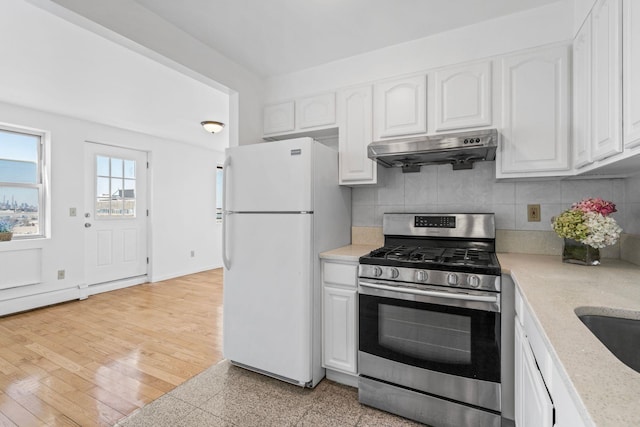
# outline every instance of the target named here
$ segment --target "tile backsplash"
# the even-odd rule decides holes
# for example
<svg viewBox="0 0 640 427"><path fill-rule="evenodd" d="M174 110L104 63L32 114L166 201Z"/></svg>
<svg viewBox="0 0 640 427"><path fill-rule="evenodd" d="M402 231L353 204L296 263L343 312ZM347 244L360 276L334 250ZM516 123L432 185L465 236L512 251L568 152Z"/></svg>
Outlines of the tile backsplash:
<svg viewBox="0 0 640 427"><path fill-rule="evenodd" d="M496 216L496 228L503 230L551 231L550 219L584 197L598 197L615 202L619 211L612 215L627 233L640 234L640 176L626 179L592 179L520 181L495 181L495 162L477 162L473 169L453 171L450 165L424 166L419 173L402 173L400 169L378 167L378 185L353 187L352 196L352 226L357 227L381 227L383 212L494 212ZM540 204L541 222L527 222L527 204Z"/></svg>

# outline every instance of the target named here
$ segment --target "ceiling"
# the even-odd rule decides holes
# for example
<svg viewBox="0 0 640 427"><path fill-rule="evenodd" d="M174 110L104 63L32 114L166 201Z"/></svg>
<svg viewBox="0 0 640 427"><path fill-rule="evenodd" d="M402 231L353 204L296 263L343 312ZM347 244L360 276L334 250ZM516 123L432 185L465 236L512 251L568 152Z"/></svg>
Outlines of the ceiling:
<svg viewBox="0 0 640 427"><path fill-rule="evenodd" d="M263 77L284 74L465 26L479 22L556 2L555 0L301 0L134 0L139 4L239 64Z"/></svg>

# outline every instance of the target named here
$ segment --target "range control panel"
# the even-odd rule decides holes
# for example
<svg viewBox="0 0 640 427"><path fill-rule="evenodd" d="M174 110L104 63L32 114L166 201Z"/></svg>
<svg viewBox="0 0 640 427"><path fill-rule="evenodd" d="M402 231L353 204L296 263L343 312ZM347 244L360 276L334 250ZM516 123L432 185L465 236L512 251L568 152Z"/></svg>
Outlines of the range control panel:
<svg viewBox="0 0 640 427"><path fill-rule="evenodd" d="M419 228L456 228L456 216L414 216L414 227Z"/></svg>

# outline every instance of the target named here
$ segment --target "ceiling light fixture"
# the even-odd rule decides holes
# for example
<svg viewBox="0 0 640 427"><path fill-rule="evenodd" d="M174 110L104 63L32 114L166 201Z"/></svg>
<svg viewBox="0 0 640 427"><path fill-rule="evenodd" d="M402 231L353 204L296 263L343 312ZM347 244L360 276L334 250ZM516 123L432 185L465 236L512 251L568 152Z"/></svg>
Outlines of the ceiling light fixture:
<svg viewBox="0 0 640 427"><path fill-rule="evenodd" d="M201 124L205 130L211 133L217 133L221 131L224 128L225 124L221 122L215 121L202 121Z"/></svg>

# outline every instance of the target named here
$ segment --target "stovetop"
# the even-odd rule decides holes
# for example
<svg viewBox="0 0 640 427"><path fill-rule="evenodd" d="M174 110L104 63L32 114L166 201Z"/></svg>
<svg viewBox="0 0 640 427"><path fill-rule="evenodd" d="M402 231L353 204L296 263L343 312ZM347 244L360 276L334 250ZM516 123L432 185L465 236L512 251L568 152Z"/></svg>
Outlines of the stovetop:
<svg viewBox="0 0 640 427"><path fill-rule="evenodd" d="M494 252L476 248L436 247L429 247L406 245L388 245L377 249L360 258L360 263L365 264L419 269L438 270L495 275L501 274L500 266Z"/></svg>

